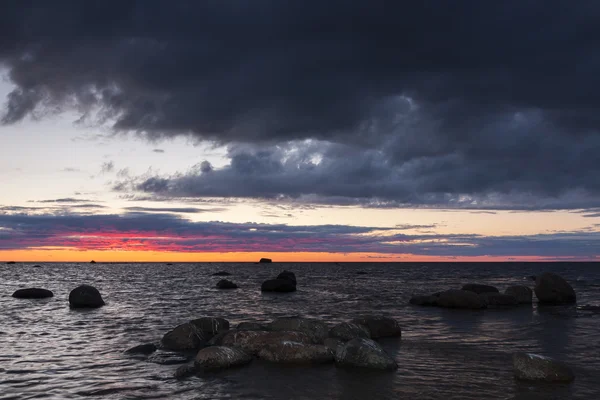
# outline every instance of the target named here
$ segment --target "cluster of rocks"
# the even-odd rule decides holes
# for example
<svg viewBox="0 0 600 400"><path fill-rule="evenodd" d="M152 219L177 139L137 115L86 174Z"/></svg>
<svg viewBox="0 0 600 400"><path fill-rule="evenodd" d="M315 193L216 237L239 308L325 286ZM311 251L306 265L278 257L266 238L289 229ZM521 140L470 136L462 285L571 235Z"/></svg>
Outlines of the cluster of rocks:
<svg viewBox="0 0 600 400"><path fill-rule="evenodd" d="M71 308L97 308L106 305L99 291L95 287L88 285L80 285L71 291L69 295L69 304ZM25 288L23 289L19 289L12 294L12 297L23 299L38 299L49 298L54 296L53 292L49 290L41 288Z"/></svg>
<svg viewBox="0 0 600 400"><path fill-rule="evenodd" d="M396 362L374 339L385 337L401 337L401 328L396 320L382 316L366 316L329 327L325 322L314 319L294 317L277 319L266 325L254 322L242 322L235 329L231 329L228 321L222 318L198 318L180 325L165 334L158 345L150 344L141 345L125 351L129 354L152 354L157 348L161 351L179 352L183 354L195 353L193 363L180 367L174 375L179 378L204 371L210 371L240 366L249 363L255 358L275 363L290 364L314 364L333 363L340 367L353 367L383 370L392 370L397 368Z"/></svg>
<svg viewBox="0 0 600 400"><path fill-rule="evenodd" d="M575 292L568 282L558 275L547 272L535 278L536 284L534 290L523 285L509 287L502 293L494 286L479 284L466 284L460 290L452 289L424 296L415 296L410 299L411 304L423 306L434 306L446 308L477 309L492 307L513 307L523 304L531 304L534 292L540 303L549 304L567 304L576 302L576 296Z"/></svg>

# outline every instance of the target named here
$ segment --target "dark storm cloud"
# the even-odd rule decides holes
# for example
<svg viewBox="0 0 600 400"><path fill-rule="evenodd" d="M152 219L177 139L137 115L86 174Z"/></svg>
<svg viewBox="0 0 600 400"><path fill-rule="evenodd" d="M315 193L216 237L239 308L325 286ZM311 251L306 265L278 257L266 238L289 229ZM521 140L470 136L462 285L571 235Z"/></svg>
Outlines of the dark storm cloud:
<svg viewBox="0 0 600 400"><path fill-rule="evenodd" d="M577 7L558 0L517 0L490 2L472 0L404 2L372 1L172 1L114 1L99 2L45 1L5 1L0 19L0 58L16 88L9 95L3 121L10 124L27 116L71 109L79 110L84 118L113 124L115 131L135 131L151 139L185 134L231 146L231 165L221 170L210 166L176 177L149 177L135 184L140 191L167 196L233 196L275 199L282 197L301 198L320 203L518 209L581 208L599 206L600 100L600 4L590 0L577 1ZM307 155L320 155L319 163L309 158L294 167L277 149L308 138L316 139L325 149L303 149ZM239 143L258 143L262 150L240 150Z"/></svg>

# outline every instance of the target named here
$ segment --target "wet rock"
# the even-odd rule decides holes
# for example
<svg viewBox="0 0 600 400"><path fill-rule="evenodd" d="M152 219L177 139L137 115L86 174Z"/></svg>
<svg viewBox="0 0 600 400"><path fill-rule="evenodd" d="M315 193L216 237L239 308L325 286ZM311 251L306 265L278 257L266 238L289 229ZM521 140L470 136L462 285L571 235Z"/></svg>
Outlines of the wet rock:
<svg viewBox="0 0 600 400"><path fill-rule="evenodd" d="M367 327L371 338L392 337L397 337L401 336L401 328L398 322L392 318L383 316L365 316L351 320L352 323L362 325Z"/></svg>
<svg viewBox="0 0 600 400"><path fill-rule="evenodd" d="M157 351L149 356L147 360L149 362L162 365L173 365L185 363L189 362L189 357L183 354L175 352L163 351Z"/></svg>
<svg viewBox="0 0 600 400"><path fill-rule="evenodd" d="M324 345L330 349L333 353L335 355L339 347L344 345L346 343L341 340L336 338L328 338L324 340Z"/></svg>
<svg viewBox="0 0 600 400"><path fill-rule="evenodd" d="M96 262L93 260L90 261L91 264L95 264Z"/></svg>
<svg viewBox="0 0 600 400"><path fill-rule="evenodd" d="M437 306L437 304L438 296L434 295L424 295L422 296L413 296L409 301L410 304L421 306Z"/></svg>
<svg viewBox="0 0 600 400"><path fill-rule="evenodd" d="M286 318L280 318L273 321L268 327L272 331L290 331L301 332L310 337L313 343L322 343L328 335L329 328L324 322L314 319L291 317Z"/></svg>
<svg viewBox="0 0 600 400"><path fill-rule="evenodd" d="M487 293L499 293L499 291L496 287L488 285L478 284L465 284L461 289L461 290L473 292L478 294Z"/></svg>
<svg viewBox="0 0 600 400"><path fill-rule="evenodd" d="M386 370L393 370L399 368L394 359L389 356L377 343L370 339L358 338L350 341L338 348L335 357L335 361L338 366L351 367L357 367Z"/></svg>
<svg viewBox="0 0 600 400"><path fill-rule="evenodd" d="M488 307L516 307L519 303L517 298L511 295L502 294L498 293L489 292L480 294L480 297L484 300Z"/></svg>
<svg viewBox="0 0 600 400"><path fill-rule="evenodd" d="M295 286L297 283L296 277L294 273L290 271L285 270L279 274L276 278L277 279L286 279L292 282Z"/></svg>
<svg viewBox="0 0 600 400"><path fill-rule="evenodd" d="M327 347L323 345L307 344L291 341L282 341L270 344L258 351L258 357L269 361L279 363L302 364L320 364L334 361L334 356L332 351Z"/></svg>
<svg viewBox="0 0 600 400"><path fill-rule="evenodd" d="M292 292L296 291L296 285L289 280L285 279L272 279L264 282L261 286L261 291L268 292Z"/></svg>
<svg viewBox="0 0 600 400"><path fill-rule="evenodd" d="M566 364L548 357L527 353L517 353L513 355L513 368L515 378L521 380L555 382L572 382L575 378L574 373Z"/></svg>
<svg viewBox="0 0 600 400"><path fill-rule="evenodd" d="M252 357L240 349L224 346L214 346L212 347L208 347L203 349L198 352L195 361L195 366L200 369L205 370L215 370L239 366L250 363L252 361Z"/></svg>
<svg viewBox="0 0 600 400"><path fill-rule="evenodd" d="M328 334L330 338L336 338L341 340L345 342L357 338L370 338L370 331L366 326L358 324L345 322L336 325L330 329Z"/></svg>
<svg viewBox="0 0 600 400"><path fill-rule="evenodd" d="M541 303L556 304L567 304L576 302L576 295L574 290L568 282L558 275L547 272L537 277L534 291L538 299Z"/></svg>
<svg viewBox="0 0 600 400"><path fill-rule="evenodd" d="M28 299L37 299L53 297L53 292L49 290L40 288L27 288L23 289L16 290L11 296L15 298Z"/></svg>
<svg viewBox="0 0 600 400"><path fill-rule="evenodd" d="M224 336L221 342L223 346L235 347L240 348L250 354L257 354L260 350L268 345L284 341L290 341L311 344L312 342L311 338L305 334L300 332L288 332L282 331L276 332L254 331L231 331L226 335Z"/></svg>
<svg viewBox="0 0 600 400"><path fill-rule="evenodd" d="M152 343L146 343L148 344L143 344L133 347L129 349L124 352L126 354L137 354L148 355L154 353L157 349L156 345Z"/></svg>
<svg viewBox="0 0 600 400"><path fill-rule="evenodd" d="M531 304L532 300L533 292L531 288L521 285L513 286L509 287L505 290L505 294L508 295L514 296L517 300L519 304Z"/></svg>
<svg viewBox="0 0 600 400"><path fill-rule="evenodd" d="M271 263L272 261L272 259L266 258L261 258L259 261L259 263Z"/></svg>
<svg viewBox="0 0 600 400"><path fill-rule="evenodd" d="M261 324L254 322L243 322L239 324L238 324L236 328L239 331L267 331L268 329L267 327Z"/></svg>
<svg viewBox="0 0 600 400"><path fill-rule="evenodd" d="M100 293L95 287L88 285L82 285L70 291L69 298L70 308L97 308L105 305Z"/></svg>
<svg viewBox="0 0 600 400"><path fill-rule="evenodd" d="M161 341L162 347L166 349L180 351L197 349L207 344L207 342L220 332L229 330L229 323L226 319L205 317L193 320L178 326L164 335Z"/></svg>
<svg viewBox="0 0 600 400"><path fill-rule="evenodd" d="M177 368L174 374L174 378L179 379L184 379L194 375L198 372L198 370L194 364L189 364L187 365L183 365Z"/></svg>
<svg viewBox="0 0 600 400"><path fill-rule="evenodd" d="M208 346L220 346L222 343L223 338L230 332L232 332L229 330L225 330L218 333L211 338L206 344Z"/></svg>
<svg viewBox="0 0 600 400"><path fill-rule="evenodd" d="M217 288L220 289L237 289L238 287L239 286L231 281L225 279L221 279L216 285Z"/></svg>
<svg viewBox="0 0 600 400"><path fill-rule="evenodd" d="M9 261L5 263L8 265L13 265L17 263L14 261Z"/></svg>
<svg viewBox="0 0 600 400"><path fill-rule="evenodd" d="M213 273L212 276L228 276L232 275L231 273L224 271L218 271L220 272Z"/></svg>
<svg viewBox="0 0 600 400"><path fill-rule="evenodd" d="M487 307L485 301L475 292L463 290L449 290L440 293L437 299L437 306L447 308L472 309L482 309Z"/></svg>

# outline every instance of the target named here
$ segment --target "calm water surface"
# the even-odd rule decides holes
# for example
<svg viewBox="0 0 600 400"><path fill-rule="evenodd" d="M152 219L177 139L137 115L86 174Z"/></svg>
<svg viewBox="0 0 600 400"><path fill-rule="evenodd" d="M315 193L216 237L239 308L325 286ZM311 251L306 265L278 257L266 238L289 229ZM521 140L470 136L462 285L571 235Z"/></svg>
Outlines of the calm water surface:
<svg viewBox="0 0 600 400"><path fill-rule="evenodd" d="M600 264L404 264L378 263L366 264L275 264L268 265L236 264L47 264L35 269L32 264L0 265L0 399L159 399L513 399L544 398L600 400L600 313L581 310L574 306L550 307L526 306L511 310L462 311L410 306L408 301L412 294L425 294L474 282L493 284L501 289L514 284L533 284L526 277L546 271L557 272L568 279L578 294L578 305L600 305ZM123 355L123 350L143 342L157 342L166 331L187 320L203 316L222 316L234 325L243 321L269 321L276 317L298 315L323 319L333 324L366 313L384 314L399 319L403 328L403 339L387 339L380 342L396 359L400 367L397 371L384 373L337 369L334 365L314 367L281 367L256 360L248 367L177 381L171 377L178 365L168 365ZM511 354L516 351L529 351L561 359L572 366L577 377L572 385L519 384L512 377ZM70 310L67 301L69 291L81 283L93 284L102 292L107 305L97 310ZM298 279L298 292L290 294L261 294L260 283L284 269L294 270ZM44 300L12 299L12 292L20 287L37 287L52 289L56 297ZM241 286L236 291L219 291L213 288L219 278L210 275L220 269L233 272L231 279ZM356 275L357 270L367 271L368 275Z"/></svg>

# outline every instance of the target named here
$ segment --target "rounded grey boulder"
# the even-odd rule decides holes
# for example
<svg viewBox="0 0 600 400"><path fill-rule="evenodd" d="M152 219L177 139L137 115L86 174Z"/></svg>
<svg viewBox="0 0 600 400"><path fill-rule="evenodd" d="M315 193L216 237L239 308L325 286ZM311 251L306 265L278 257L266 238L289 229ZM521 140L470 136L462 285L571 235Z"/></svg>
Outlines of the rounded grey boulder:
<svg viewBox="0 0 600 400"><path fill-rule="evenodd" d="M223 346L214 346L212 347L208 347L201 350L197 353L195 360L195 367L205 370L214 370L239 366L250 363L252 361L252 357L240 349Z"/></svg>
<svg viewBox="0 0 600 400"><path fill-rule="evenodd" d="M461 290L468 291L470 291L478 294L487 293L499 293L499 291L496 287L488 285L478 284L467 284L463 286Z"/></svg>
<svg viewBox="0 0 600 400"><path fill-rule="evenodd" d="M338 347L335 357L336 365L347 367L356 367L386 370L393 370L399 368L394 359L389 356L377 343L370 339L358 338L345 343L345 345Z"/></svg>
<svg viewBox="0 0 600 400"><path fill-rule="evenodd" d="M513 355L513 368L515 378L520 380L554 382L572 382L575 378L574 373L566 364L551 358L535 354L525 353L517 353Z"/></svg>
<svg viewBox="0 0 600 400"><path fill-rule="evenodd" d="M198 349L204 345L216 335L223 331L229 330L229 322L222 318L218 318L204 317L187 322L176 327L164 335L161 341L162 348L179 351Z"/></svg>
<svg viewBox="0 0 600 400"><path fill-rule="evenodd" d="M262 349L270 345L283 341L299 342L306 344L312 344L311 338L305 334L300 332L290 332L282 331L278 332L256 331L231 331L224 335L221 341L221 345L240 348L247 353L252 354L256 354Z"/></svg>
<svg viewBox="0 0 600 400"><path fill-rule="evenodd" d="M382 316L364 316L351 320L352 323L365 326L368 330L371 338L392 337L397 337L401 336L401 328L398 322L393 318Z"/></svg>
<svg viewBox="0 0 600 400"><path fill-rule="evenodd" d="M576 302L576 295L574 290L570 284L560 276L553 273L546 272L544 274L537 276L535 288L534 290L537 297L541 303L556 304L567 304Z"/></svg>
<svg viewBox="0 0 600 400"><path fill-rule="evenodd" d="M81 285L71 291L69 295L69 303L71 308L97 308L103 306L105 304L99 291L95 287L88 285Z"/></svg>
<svg viewBox="0 0 600 400"><path fill-rule="evenodd" d="M484 299L474 292L465 290L448 290L440 293L437 299L437 306L447 308L472 309L482 309L487 307Z"/></svg>
<svg viewBox="0 0 600 400"><path fill-rule="evenodd" d="M258 353L259 358L278 363L303 364L320 364L329 362L333 362L334 358L333 352L326 346L313 344L306 344L298 342L282 340L268 345L261 349Z"/></svg>
<svg viewBox="0 0 600 400"><path fill-rule="evenodd" d="M505 290L505 294L508 295L514 296L517 300L519 304L532 304L532 299L533 293L532 289L526 286L519 285L517 286L513 286L509 287Z"/></svg>
<svg viewBox="0 0 600 400"><path fill-rule="evenodd" d="M273 321L268 327L271 331L294 331L303 333L310 337L313 343L321 344L328 335L328 327L324 322L314 319L291 317L280 318Z"/></svg>
<svg viewBox="0 0 600 400"><path fill-rule="evenodd" d="M48 298L53 297L53 292L49 290L40 288L27 288L23 289L19 289L12 294L12 297L16 298L27 299L35 299Z"/></svg>
<svg viewBox="0 0 600 400"><path fill-rule="evenodd" d="M329 337L339 339L343 341L348 341L357 338L371 338L369 330L366 326L358 324L352 323L344 322L332 327L329 331Z"/></svg>

